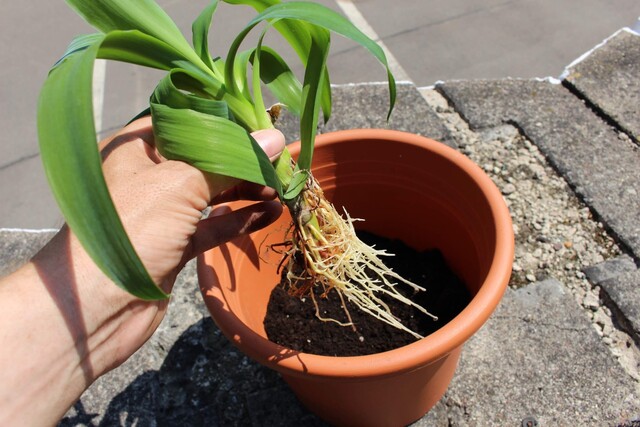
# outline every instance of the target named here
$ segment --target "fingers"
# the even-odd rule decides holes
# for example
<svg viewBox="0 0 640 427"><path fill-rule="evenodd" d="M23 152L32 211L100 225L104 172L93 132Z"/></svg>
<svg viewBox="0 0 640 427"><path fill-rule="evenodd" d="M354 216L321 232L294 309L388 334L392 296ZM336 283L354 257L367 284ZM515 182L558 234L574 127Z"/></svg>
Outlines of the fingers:
<svg viewBox="0 0 640 427"><path fill-rule="evenodd" d="M251 233L267 226L276 220L282 212L282 205L276 201L269 201L267 202L257 203L235 211L230 212L228 207L220 207L214 210L214 213L208 218L199 222L195 233L192 238L192 257L196 256L214 247L229 241L239 236Z"/></svg>
<svg viewBox="0 0 640 427"><path fill-rule="evenodd" d="M277 193L274 189L257 184L248 182L242 182L228 190L223 191L212 200L212 204L217 204L240 200L249 200L253 201L270 200L274 199L277 195Z"/></svg>
<svg viewBox="0 0 640 427"><path fill-rule="evenodd" d="M130 174L139 168L165 163L166 159L159 154L155 146L151 118L147 116L130 123L113 137L102 142L101 146L105 169L106 170L113 165L119 175ZM250 200L270 200L276 197L276 191L260 185L241 181L233 178L200 172L199 176L205 193L208 193L208 202L214 204L243 199ZM277 159L285 148L285 136L277 129L264 129L251 134L265 152L271 161Z"/></svg>
<svg viewBox="0 0 640 427"><path fill-rule="evenodd" d="M256 184L247 183L233 178L224 178L218 175L203 173L209 187L210 203L220 203L242 199L253 200L268 200L275 198L275 191ZM285 139L283 134L279 131L275 129L266 129L252 133L253 137L267 155L272 162L280 156L285 147Z"/></svg>

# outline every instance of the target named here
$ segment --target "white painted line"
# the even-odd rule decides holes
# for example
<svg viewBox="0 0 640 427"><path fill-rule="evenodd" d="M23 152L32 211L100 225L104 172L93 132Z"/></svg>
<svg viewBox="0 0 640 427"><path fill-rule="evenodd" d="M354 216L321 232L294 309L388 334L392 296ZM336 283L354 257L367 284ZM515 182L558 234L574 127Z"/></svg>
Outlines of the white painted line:
<svg viewBox="0 0 640 427"><path fill-rule="evenodd" d="M352 0L336 0L337 5L339 6L349 20L366 35L377 42L383 50L386 56L391 71L396 79L400 81L412 81L412 80L404 69L382 41L373 28L369 24L354 4Z"/></svg>
<svg viewBox="0 0 640 427"><path fill-rule="evenodd" d="M104 94L105 90L106 72L106 60L102 59L96 59L94 63L92 87L93 91L93 99L94 119L96 134L97 135L102 131L103 121Z"/></svg>
<svg viewBox="0 0 640 427"><path fill-rule="evenodd" d="M11 228L0 228L0 232L20 232L37 234L48 233L57 232L61 230L57 229L33 229Z"/></svg>
<svg viewBox="0 0 640 427"><path fill-rule="evenodd" d="M629 30L636 35L640 35L640 16Z"/></svg>

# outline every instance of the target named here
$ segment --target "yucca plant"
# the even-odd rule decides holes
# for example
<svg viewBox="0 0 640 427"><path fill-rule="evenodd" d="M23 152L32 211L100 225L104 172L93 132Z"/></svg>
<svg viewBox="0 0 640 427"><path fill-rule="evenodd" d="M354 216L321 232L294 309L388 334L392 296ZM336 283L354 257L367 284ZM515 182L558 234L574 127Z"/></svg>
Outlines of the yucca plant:
<svg viewBox="0 0 640 427"><path fill-rule="evenodd" d="M289 271L292 288L300 294L308 294L312 283L323 287L326 292L334 289L358 306L377 317L406 330L379 297L381 292L413 304L394 289L394 281L406 281L385 267L378 257L384 253L366 246L358 239L348 216L342 218L325 198L310 172L315 137L320 113L326 121L331 113L331 89L326 64L332 31L363 45L387 70L391 113L395 100L395 83L382 49L342 16L323 6L309 2L269 0L225 0L225 3L252 6L258 13L235 38L224 58L211 55L208 47L209 27L219 2L213 0L192 23L192 45L185 38L171 19L153 0L67 0L68 4L100 32L75 38L60 60L54 65L41 91L38 113L38 124L41 153L50 185L67 222L96 264L119 286L142 299L158 299L167 297L151 280L128 238L114 207L102 174L92 110L92 83L93 65L96 58L121 61L167 71L149 99L156 147L165 158L183 161L211 174L235 178L273 187L294 218L292 246L285 256L298 253L304 261L304 273L296 275ZM262 90L266 87L283 107L300 116L301 152L295 163L286 150L274 166L249 133L274 126L274 110L266 107ZM272 28L278 31L299 56L305 71L301 83L281 55L263 44L266 32ZM247 35L261 24L257 46L246 50L239 50Z"/></svg>

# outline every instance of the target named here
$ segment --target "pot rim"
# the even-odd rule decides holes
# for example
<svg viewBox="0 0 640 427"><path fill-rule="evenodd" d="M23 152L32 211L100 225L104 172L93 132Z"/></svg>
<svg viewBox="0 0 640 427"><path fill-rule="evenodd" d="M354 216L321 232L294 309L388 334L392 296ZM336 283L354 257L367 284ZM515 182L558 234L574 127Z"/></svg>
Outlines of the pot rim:
<svg viewBox="0 0 640 427"><path fill-rule="evenodd" d="M371 139L391 141L418 146L433 152L450 161L467 173L475 182L487 199L496 225L496 245L492 264L486 277L479 290L467 306L455 318L433 333L418 341L396 349L370 355L337 357L317 355L293 351L270 341L253 331L229 310L222 292L217 285L207 293L203 291L203 296L214 320L226 336L251 357L283 373L291 375L311 375L319 377L333 377L354 378L386 375L393 373L410 371L439 360L463 344L486 322L499 303L506 289L510 277L514 253L514 238L510 214L499 190L482 169L461 153L439 142L414 134L400 131L381 129L352 129L317 135L316 146L327 146L352 140ZM210 250L198 258L198 274L201 280L211 280L213 275L210 268L212 254ZM289 146L293 155L297 154L299 147L297 143Z"/></svg>

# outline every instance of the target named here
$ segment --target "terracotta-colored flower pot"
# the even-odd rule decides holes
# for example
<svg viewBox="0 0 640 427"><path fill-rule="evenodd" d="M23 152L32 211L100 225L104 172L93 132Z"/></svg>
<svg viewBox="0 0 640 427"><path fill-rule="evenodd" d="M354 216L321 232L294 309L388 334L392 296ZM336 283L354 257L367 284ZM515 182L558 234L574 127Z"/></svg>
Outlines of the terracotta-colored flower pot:
<svg viewBox="0 0 640 427"><path fill-rule="evenodd" d="M499 303L510 277L514 246L512 226L508 210L499 191L488 177L466 157L442 144L413 134L384 130L351 130L322 135L317 138L313 171L329 199L339 208L344 205L352 217L366 219L358 226L379 235L399 239L417 249L440 248L450 266L465 282L473 297L468 306L448 324L425 338L407 346L379 354L355 357L329 357L296 352L268 341L263 324L270 293L279 280L276 273L279 257L267 250L268 245L284 241L283 234L289 223L289 216L285 213L274 226L208 252L199 258L198 275L203 292L205 302L213 318L224 334L248 356L279 372L307 408L331 424L362 426L396 426L405 425L421 417L441 398L454 374L463 343L482 326ZM300 148L294 144L290 149L295 156Z"/></svg>

